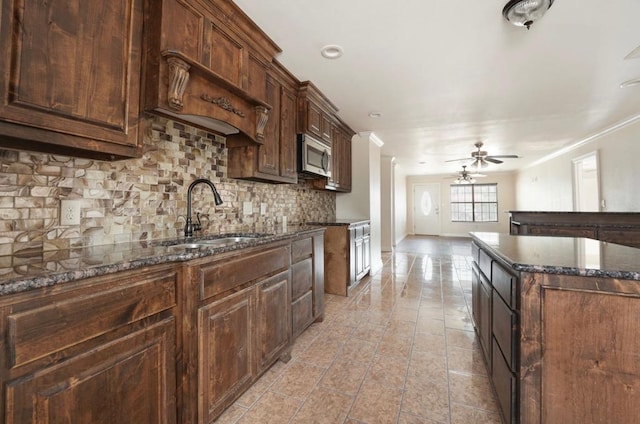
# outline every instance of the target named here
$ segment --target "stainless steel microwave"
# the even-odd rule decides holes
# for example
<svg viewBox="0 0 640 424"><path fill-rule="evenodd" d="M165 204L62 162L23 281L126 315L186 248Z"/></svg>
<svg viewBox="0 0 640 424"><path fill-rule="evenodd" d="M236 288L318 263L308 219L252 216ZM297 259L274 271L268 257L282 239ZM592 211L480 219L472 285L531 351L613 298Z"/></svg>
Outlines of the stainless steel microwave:
<svg viewBox="0 0 640 424"><path fill-rule="evenodd" d="M331 146L306 134L298 134L298 154L299 172L327 177L331 177Z"/></svg>

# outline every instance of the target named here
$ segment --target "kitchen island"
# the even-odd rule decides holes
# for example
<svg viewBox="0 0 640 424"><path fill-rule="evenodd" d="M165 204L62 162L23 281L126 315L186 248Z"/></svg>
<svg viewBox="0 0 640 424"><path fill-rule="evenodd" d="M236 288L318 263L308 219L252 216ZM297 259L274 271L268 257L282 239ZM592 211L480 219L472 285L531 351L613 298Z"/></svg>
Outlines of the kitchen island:
<svg viewBox="0 0 640 424"><path fill-rule="evenodd" d="M640 423L640 353L640 309L640 249L586 238L534 236L517 236L495 233L471 233L473 258L473 320L505 423L537 424L561 422L572 423Z"/></svg>

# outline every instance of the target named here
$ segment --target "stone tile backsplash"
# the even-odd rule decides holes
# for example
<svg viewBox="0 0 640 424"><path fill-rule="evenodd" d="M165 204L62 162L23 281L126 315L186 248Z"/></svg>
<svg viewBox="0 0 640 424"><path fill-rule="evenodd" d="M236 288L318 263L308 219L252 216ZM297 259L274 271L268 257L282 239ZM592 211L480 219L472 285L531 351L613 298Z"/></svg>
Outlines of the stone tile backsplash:
<svg viewBox="0 0 640 424"><path fill-rule="evenodd" d="M223 205L215 207L210 189L205 185L196 186L193 195L193 215L200 211L205 234L245 231L269 231L286 216L289 224L335 219L335 193L312 190L303 179L298 185L260 183L227 178L227 151L224 138L204 131L162 118L153 118L144 139L144 155L138 159L109 162L22 151L0 150L0 255L17 254L29 255L40 251L142 240L151 240L182 236L185 221L187 188L194 179L202 177L210 179L216 186L224 201ZM61 199L79 199L81 206L81 225L63 226L60 222L60 203ZM244 216L242 205L250 201L252 213ZM265 215L261 214L261 205L266 206Z"/></svg>

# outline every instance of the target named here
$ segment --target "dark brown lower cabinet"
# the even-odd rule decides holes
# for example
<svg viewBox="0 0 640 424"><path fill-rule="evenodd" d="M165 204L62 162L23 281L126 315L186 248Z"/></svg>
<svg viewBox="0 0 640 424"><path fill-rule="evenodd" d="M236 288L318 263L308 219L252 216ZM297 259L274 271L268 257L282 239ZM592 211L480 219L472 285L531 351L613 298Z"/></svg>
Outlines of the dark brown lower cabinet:
<svg viewBox="0 0 640 424"><path fill-rule="evenodd" d="M74 422L103 424L116 423L176 423L176 325L175 312L178 275L173 267L162 266L133 272L126 272L107 277L98 277L58 286L50 289L41 289L0 298L0 312L3 353L0 357L2 368L0 375L4 394L0 408L2 423L10 424Z"/></svg>
<svg viewBox="0 0 640 424"><path fill-rule="evenodd" d="M75 423L196 424L212 422L278 359L289 361L292 340L314 321L322 319L324 311L324 229L315 229L297 237L175 264L159 265L77 281L0 297L0 424Z"/></svg>

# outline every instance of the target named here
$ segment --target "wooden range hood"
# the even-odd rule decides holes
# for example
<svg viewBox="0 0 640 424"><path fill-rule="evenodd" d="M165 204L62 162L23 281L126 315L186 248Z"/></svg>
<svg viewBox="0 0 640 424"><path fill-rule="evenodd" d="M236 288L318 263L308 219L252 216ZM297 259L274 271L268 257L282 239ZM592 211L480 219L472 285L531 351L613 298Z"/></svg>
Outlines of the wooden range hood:
<svg viewBox="0 0 640 424"><path fill-rule="evenodd" d="M273 58L281 50L235 4L227 0L202 1L194 0L161 0L162 6L151 11L147 24L145 84L145 110L230 137L236 137L262 144L271 106L266 101L266 74L271 65Z"/></svg>

